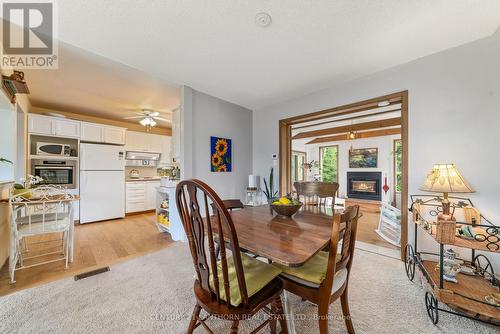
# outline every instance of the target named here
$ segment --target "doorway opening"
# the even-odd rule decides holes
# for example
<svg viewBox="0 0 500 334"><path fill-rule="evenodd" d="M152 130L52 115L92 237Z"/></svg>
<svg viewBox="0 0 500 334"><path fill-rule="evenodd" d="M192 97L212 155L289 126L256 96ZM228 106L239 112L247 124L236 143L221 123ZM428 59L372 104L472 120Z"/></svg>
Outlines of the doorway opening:
<svg viewBox="0 0 500 334"><path fill-rule="evenodd" d="M389 250L402 256L407 242L408 178L408 92L404 91L351 104L280 120L280 193L289 193L294 191L293 183L297 181L308 182L339 182L339 189L335 199L335 204L359 205L363 214L358 228L358 242Z"/></svg>

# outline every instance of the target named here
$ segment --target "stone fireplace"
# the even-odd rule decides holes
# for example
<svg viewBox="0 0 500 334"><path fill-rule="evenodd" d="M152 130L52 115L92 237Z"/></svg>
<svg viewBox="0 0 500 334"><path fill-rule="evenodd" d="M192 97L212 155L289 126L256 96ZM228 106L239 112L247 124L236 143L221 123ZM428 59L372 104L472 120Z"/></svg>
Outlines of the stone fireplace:
<svg viewBox="0 0 500 334"><path fill-rule="evenodd" d="M382 188L381 184L382 178L381 172L347 172L347 196L350 198L364 199L381 201L382 197Z"/></svg>

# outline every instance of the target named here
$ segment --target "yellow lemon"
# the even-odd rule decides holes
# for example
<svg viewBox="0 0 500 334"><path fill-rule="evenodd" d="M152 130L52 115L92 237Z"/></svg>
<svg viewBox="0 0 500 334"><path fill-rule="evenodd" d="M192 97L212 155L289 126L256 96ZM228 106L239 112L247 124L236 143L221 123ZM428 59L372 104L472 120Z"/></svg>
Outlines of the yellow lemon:
<svg viewBox="0 0 500 334"><path fill-rule="evenodd" d="M291 202L288 198L284 197L283 196L280 200L280 204L287 205L291 204Z"/></svg>

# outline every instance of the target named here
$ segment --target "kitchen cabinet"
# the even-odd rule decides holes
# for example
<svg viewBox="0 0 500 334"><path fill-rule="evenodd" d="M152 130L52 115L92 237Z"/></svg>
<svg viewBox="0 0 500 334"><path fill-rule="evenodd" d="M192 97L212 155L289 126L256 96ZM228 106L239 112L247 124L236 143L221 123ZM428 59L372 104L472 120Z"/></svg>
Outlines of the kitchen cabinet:
<svg viewBox="0 0 500 334"><path fill-rule="evenodd" d="M80 122L78 121L70 120L66 120L56 119L55 122L55 135L58 136L64 137L79 138L80 136Z"/></svg>
<svg viewBox="0 0 500 334"><path fill-rule="evenodd" d="M96 142L102 142L103 140L103 136L102 132L103 128L101 125L92 123L82 122L81 125L81 138L79 138L83 141Z"/></svg>
<svg viewBox="0 0 500 334"><path fill-rule="evenodd" d="M80 122L78 121L66 119L34 114L28 114L28 132L34 134L56 136L74 138L80 138Z"/></svg>
<svg viewBox="0 0 500 334"><path fill-rule="evenodd" d="M39 115L29 114L28 117L28 132L33 133L47 135L55 135L54 121L52 118Z"/></svg>
<svg viewBox="0 0 500 334"><path fill-rule="evenodd" d="M160 181L156 180L146 181L132 181L126 182L126 213L138 212L143 211L154 210L156 206L156 188L160 186Z"/></svg>
<svg viewBox="0 0 500 334"><path fill-rule="evenodd" d="M126 141L126 129L117 127L105 126L103 128L103 139L104 143L114 144L125 145Z"/></svg>
<svg viewBox="0 0 500 334"><path fill-rule="evenodd" d="M171 162L171 136L166 136L160 135L134 131L127 131L126 144L125 149L128 151L151 152L152 153L161 153L160 162L164 162L166 163Z"/></svg>
<svg viewBox="0 0 500 334"><path fill-rule="evenodd" d="M99 124L84 122L82 122L81 131L81 140L90 142L103 143L113 144L124 145L126 141L126 129L118 127L110 126Z"/></svg>

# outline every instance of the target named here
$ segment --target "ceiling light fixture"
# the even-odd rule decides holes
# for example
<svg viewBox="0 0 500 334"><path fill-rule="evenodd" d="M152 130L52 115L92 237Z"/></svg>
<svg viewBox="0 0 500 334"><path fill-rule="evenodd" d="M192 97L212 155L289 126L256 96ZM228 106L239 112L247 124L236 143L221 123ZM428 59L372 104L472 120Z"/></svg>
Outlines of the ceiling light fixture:
<svg viewBox="0 0 500 334"><path fill-rule="evenodd" d="M348 139L352 140L356 138L356 133L354 131L350 131L348 135Z"/></svg>
<svg viewBox="0 0 500 334"><path fill-rule="evenodd" d="M390 102L386 100L387 101L382 101L378 103L378 107L384 107L390 105Z"/></svg>
<svg viewBox="0 0 500 334"><path fill-rule="evenodd" d="M147 116L141 120L140 123L141 125L145 126L147 131L150 131L152 126L153 128L157 123L152 117L148 116Z"/></svg>
<svg viewBox="0 0 500 334"><path fill-rule="evenodd" d="M271 16L267 13L263 12L259 12L261 13L256 14L255 19L255 23L259 26L264 28L269 26L271 24L272 20Z"/></svg>

